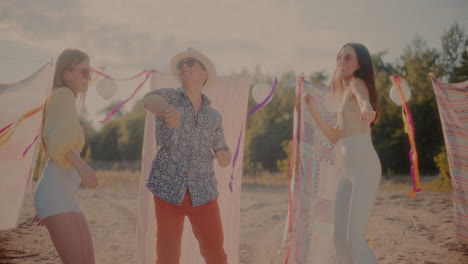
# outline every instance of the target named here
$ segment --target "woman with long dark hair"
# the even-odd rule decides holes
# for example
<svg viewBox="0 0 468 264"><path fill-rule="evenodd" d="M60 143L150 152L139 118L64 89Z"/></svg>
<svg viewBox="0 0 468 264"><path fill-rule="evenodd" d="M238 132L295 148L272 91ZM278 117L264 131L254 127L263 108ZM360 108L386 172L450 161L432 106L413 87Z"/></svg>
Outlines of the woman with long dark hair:
<svg viewBox="0 0 468 264"><path fill-rule="evenodd" d="M348 43L343 46L337 57L337 66L331 82L335 92L339 92L341 96L341 103L338 113L338 120L335 127L330 126L321 116L314 104L312 96L308 93L303 97L309 112L325 136L334 144L341 140L343 163L335 199L334 224L334 231L333 240L338 264L373 264L378 263L375 255L366 242L365 238L367 231L368 222L381 178L381 168L379 159L374 149L371 138L371 130L378 118L377 93L371 56L368 50L364 45L356 43Z"/></svg>

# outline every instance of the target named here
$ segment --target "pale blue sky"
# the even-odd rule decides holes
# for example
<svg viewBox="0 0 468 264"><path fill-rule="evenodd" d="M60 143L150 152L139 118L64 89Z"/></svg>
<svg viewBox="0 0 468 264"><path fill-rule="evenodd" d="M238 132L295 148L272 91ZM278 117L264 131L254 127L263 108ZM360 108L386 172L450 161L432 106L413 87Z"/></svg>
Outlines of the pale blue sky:
<svg viewBox="0 0 468 264"><path fill-rule="evenodd" d="M112 0L87 1L83 0L0 0L0 57L24 58L35 61L0 59L0 83L13 82L27 76L45 62L58 55L63 48L72 47L83 49L91 56L93 65L106 65L114 77L125 77L146 69L152 68L167 72L169 59L178 52L192 46L204 52L212 59L220 74L228 74L246 67L251 70L258 64L266 72L277 73L289 70L308 73L324 69L329 72L333 70L336 53L343 44L351 41L364 43L372 53L388 50L387 60L393 63L417 34L427 40L429 46L439 49L441 45L441 35L457 20L468 33L468 0L329 0L325 1L309 0L237 0L233 1L215 0L183 0L171 1L138 0L132 1ZM91 90L87 103L92 112L105 102L96 98L95 91ZM136 85L119 85L118 98L125 98Z"/></svg>

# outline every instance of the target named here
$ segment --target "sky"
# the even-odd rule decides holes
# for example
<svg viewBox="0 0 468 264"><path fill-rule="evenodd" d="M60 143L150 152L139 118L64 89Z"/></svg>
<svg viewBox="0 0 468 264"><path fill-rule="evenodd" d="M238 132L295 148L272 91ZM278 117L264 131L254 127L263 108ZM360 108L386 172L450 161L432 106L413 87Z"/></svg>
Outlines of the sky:
<svg viewBox="0 0 468 264"><path fill-rule="evenodd" d="M170 58L189 47L197 48L211 58L220 75L229 75L245 68L252 72L258 65L266 73L279 75L283 72L289 71L309 73L324 70L329 74L334 70L336 53L346 42L360 42L367 46L371 53L389 51L384 59L394 63L417 34L423 37L431 48L441 49L441 35L456 21L468 32L468 0L329 0L325 1L311 0L168 0L164 1L148 0L125 1L121 0L101 0L97 1L79 0L0 0L0 83L16 82L26 77L48 61L53 61L64 48L79 48L89 54L93 66L106 65L108 73L117 78L123 78L135 75L145 69L155 69L159 71L168 71ZM97 95L96 91L89 89L86 105L92 118L100 118L98 111L108 103ZM114 99L125 99L136 88L137 82L117 83L118 91Z"/></svg>

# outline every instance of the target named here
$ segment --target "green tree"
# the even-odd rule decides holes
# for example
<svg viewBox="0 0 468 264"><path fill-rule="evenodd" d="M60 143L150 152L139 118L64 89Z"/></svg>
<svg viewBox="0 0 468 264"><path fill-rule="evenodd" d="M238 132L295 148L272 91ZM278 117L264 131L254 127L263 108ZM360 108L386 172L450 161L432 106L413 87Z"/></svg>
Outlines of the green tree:
<svg viewBox="0 0 468 264"><path fill-rule="evenodd" d="M296 78L294 72L290 72L282 75L279 80L275 95L269 103L247 120L245 139L244 164L244 173L253 174L261 170L278 171L277 161L285 159L287 155L284 151L280 143L291 138L292 126L292 111L295 100L295 89ZM271 84L274 81L271 77L263 75L257 66L256 73L252 78L254 85L256 81L266 81ZM253 99L249 99L249 109L256 105Z"/></svg>
<svg viewBox="0 0 468 264"><path fill-rule="evenodd" d="M104 124L99 131L92 128L85 129L86 145L82 152L83 155L90 160L111 161L129 160L129 161L141 159L142 144L143 140L146 112L140 99L135 104L130 112L121 112L115 115L112 120ZM119 103L113 102L101 111L107 113ZM84 126L91 124L86 119L86 115L82 115L81 122Z"/></svg>
<svg viewBox="0 0 468 264"><path fill-rule="evenodd" d="M118 141L120 148L122 152L122 157L126 160L137 160L141 159L145 123L146 111L143 105L142 99L135 103L131 112L125 113L122 119L121 135Z"/></svg>
<svg viewBox="0 0 468 264"><path fill-rule="evenodd" d="M311 83L318 84L325 86L327 85L326 83L329 77L326 73L325 70L321 70L321 71L311 73L308 77L307 80L311 82Z"/></svg>
<svg viewBox="0 0 468 264"><path fill-rule="evenodd" d="M91 156L92 160L109 161L115 161L122 160L123 155L121 149L119 145L119 139L122 134L122 128L121 130L122 122L119 120L111 120L104 125L98 132L94 137L89 140L92 147L92 152Z"/></svg>
<svg viewBox="0 0 468 264"><path fill-rule="evenodd" d="M440 57L440 53L434 49L429 47L423 38L416 36L411 45L406 47L401 58L402 63L399 68L402 76L408 83L412 90L412 99L408 102L412 112L415 126L415 131L416 145L418 150L420 166L422 172L435 172L436 168L433 160L434 156L438 154L439 150L443 144L443 137L438 109L431 82L428 73L432 72L437 76L443 76L443 68Z"/></svg>
<svg viewBox="0 0 468 264"><path fill-rule="evenodd" d="M465 34L464 29L457 23L459 22L454 22L450 28L446 31L444 33L442 37L442 60L444 68L445 74L448 78L448 82L458 82L466 79L462 79L459 77L468 77L466 76L460 76L460 68L466 67L467 63L467 58L468 38Z"/></svg>
<svg viewBox="0 0 468 264"><path fill-rule="evenodd" d="M468 80L468 41L467 39L465 49L462 54L460 66L454 68L453 71L453 77L450 82L462 82Z"/></svg>
<svg viewBox="0 0 468 264"><path fill-rule="evenodd" d="M122 102L121 100L116 100L118 101L113 101L107 106L101 109L99 112L101 114L107 115L108 113ZM114 119L118 119L122 117L123 115L122 109L119 109L118 111L114 113L113 118Z"/></svg>

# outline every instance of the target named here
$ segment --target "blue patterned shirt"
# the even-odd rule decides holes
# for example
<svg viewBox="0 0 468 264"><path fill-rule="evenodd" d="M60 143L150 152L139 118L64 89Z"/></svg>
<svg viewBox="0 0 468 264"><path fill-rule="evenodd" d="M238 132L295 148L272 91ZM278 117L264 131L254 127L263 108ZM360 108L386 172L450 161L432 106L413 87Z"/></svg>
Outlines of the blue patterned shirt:
<svg viewBox="0 0 468 264"><path fill-rule="evenodd" d="M163 116L156 116L156 138L158 150L152 165L146 185L151 192L160 199L176 205L181 205L187 189L189 189L193 206L199 206L213 200L218 196L217 181L215 177L213 159L216 152L229 149L225 141L222 118L219 112L210 106L211 101L203 94L202 102L197 115L183 88L174 89L162 88L153 91L147 94L156 94L162 97L180 113L180 122L178 126L172 129L167 126Z"/></svg>

